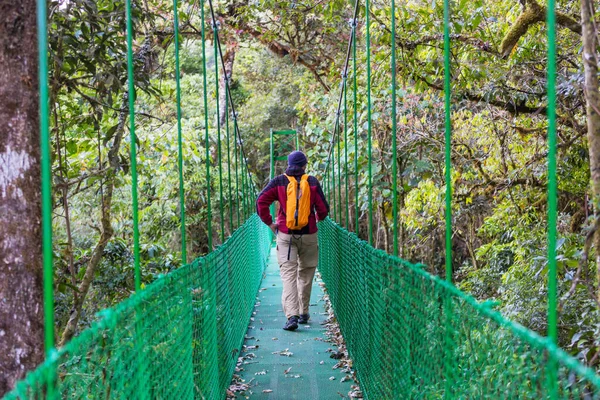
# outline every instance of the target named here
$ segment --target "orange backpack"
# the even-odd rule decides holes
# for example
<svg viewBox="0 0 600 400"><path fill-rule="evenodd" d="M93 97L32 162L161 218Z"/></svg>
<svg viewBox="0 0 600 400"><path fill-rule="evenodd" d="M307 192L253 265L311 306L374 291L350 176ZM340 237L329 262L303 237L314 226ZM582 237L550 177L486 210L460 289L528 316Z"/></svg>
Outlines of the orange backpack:
<svg viewBox="0 0 600 400"><path fill-rule="evenodd" d="M310 213L310 187L308 181L308 175L304 174L299 182L292 176L285 175L289 181L287 188L286 221L287 228L291 230L299 230L308 225L308 221Z"/></svg>

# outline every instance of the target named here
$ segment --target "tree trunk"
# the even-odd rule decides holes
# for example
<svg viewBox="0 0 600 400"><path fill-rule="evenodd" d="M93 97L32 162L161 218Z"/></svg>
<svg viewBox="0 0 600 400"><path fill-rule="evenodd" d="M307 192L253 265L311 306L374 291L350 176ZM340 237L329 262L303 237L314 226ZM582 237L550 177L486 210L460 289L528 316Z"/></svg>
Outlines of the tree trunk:
<svg viewBox="0 0 600 400"><path fill-rule="evenodd" d="M220 105L220 120L221 126L225 126L226 120L226 113L228 109L226 106L226 89L225 84L227 77L232 78L233 70L236 54L237 47L237 43L227 48L223 56L224 60L225 68L226 69L225 74L220 76L220 86L219 91L220 97L219 101ZM221 66L219 60L217 66ZM229 111L231 114L231 110L229 106Z"/></svg>
<svg viewBox="0 0 600 400"><path fill-rule="evenodd" d="M24 377L26 372L41 363L44 357L43 336L42 276L40 166L37 70L36 5L34 0L11 1L0 0L0 302L0 397L15 386L16 381Z"/></svg>
<svg viewBox="0 0 600 400"><path fill-rule="evenodd" d="M593 19L594 15L593 0L581 0L581 8L583 51L582 53L584 68L584 76L585 80L584 87L585 92L589 150L592 185L594 199L593 201L596 218L600 218L600 100L598 76L597 30ZM596 231L594 243L595 242L597 258L597 278L600 279L600 232ZM600 289L598 289L597 297L600 301Z"/></svg>
<svg viewBox="0 0 600 400"><path fill-rule="evenodd" d="M97 267L102 259L104 251L114 232L111 222L111 215L112 202L116 176L121 170L119 153L121 144L125 131L126 122L128 121L128 91L123 94L120 107L119 121L112 144L107 157L109 168L103 190L101 223L102 231L101 235L86 266L86 271L83 278L74 294L74 299L70 316L61 338L60 345L62 346L76 334L79 321L84 302L93 281ZM134 60L145 60L151 55L151 42L147 37L143 45L134 53ZM148 68L144 68L144 73L149 73Z"/></svg>
<svg viewBox="0 0 600 400"><path fill-rule="evenodd" d="M84 302L95 275L96 269L102 259L104 251L114 232L111 222L111 211L113 194L115 183L115 178L120 169L119 149L125 132L125 126L127 119L128 93L124 93L121 104L121 112L119 116L119 122L111 148L108 154L108 161L110 166L103 193L101 209L102 213L101 221L102 231L101 235L86 266L86 270L83 278L74 294L73 304L69 319L62 334L60 342L60 346L64 346L76 333Z"/></svg>

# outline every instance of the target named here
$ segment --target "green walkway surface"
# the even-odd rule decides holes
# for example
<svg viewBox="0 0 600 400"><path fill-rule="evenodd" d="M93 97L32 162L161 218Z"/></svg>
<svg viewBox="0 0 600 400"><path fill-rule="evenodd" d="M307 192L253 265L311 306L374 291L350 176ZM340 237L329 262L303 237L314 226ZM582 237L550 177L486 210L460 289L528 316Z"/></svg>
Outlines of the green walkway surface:
<svg viewBox="0 0 600 400"><path fill-rule="evenodd" d="M333 369L338 361L330 357L332 351L337 351L335 344L327 342L326 331L322 324L327 318L324 306L323 293L319 280L315 279L311 298L311 319L308 325L300 325L299 329L293 332L284 331L282 327L286 320L281 307L282 284L280 278L275 249L272 249L264 280L257 296L257 302L241 355L245 359L238 373L245 382L250 384L250 388L237 398L264 399L335 399L348 398L348 394L354 382L350 379L343 381L347 374L340 368Z"/></svg>

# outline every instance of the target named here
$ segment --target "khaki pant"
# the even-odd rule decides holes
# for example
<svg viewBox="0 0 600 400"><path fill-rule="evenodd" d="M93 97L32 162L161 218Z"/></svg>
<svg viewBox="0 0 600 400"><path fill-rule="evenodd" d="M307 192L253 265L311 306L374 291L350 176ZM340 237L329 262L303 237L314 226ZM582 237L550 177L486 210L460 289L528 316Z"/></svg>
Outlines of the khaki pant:
<svg viewBox="0 0 600 400"><path fill-rule="evenodd" d="M293 235L286 234L279 232L277 238L277 254L283 286L282 305L287 319L295 315L308 314L313 279L318 261L318 239L317 234Z"/></svg>

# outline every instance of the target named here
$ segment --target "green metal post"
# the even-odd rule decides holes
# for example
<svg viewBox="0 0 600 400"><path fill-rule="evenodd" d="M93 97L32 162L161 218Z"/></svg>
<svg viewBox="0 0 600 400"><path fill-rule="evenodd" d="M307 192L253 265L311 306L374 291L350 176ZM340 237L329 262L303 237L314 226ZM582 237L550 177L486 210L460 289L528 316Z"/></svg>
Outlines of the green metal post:
<svg viewBox="0 0 600 400"><path fill-rule="evenodd" d="M177 123L178 137L178 161L179 183L179 189L181 236L181 253L182 264L187 264L186 238L185 209L185 194L184 187L183 164L182 128L181 123L181 100L180 77L179 41L179 24L177 0L173 0L174 24L175 67L176 95Z"/></svg>
<svg viewBox="0 0 600 400"><path fill-rule="evenodd" d="M343 81L344 99L344 164L345 186L345 220L346 228L350 230L349 213L349 193L348 170L348 131L347 127L348 123L347 106L347 71Z"/></svg>
<svg viewBox="0 0 600 400"><path fill-rule="evenodd" d="M323 191L326 197L329 198L328 186L327 177L327 170L325 170L325 174L322 179L323 182L322 183Z"/></svg>
<svg viewBox="0 0 600 400"><path fill-rule="evenodd" d="M126 0L127 47L128 97L129 103L130 141L130 157L132 181L133 240L134 256L135 282L135 291L141 290L141 275L140 266L139 243L138 208L138 189L137 162L136 136L135 131L135 98L134 75L134 64L132 43L133 31L131 13L131 0Z"/></svg>
<svg viewBox="0 0 600 400"><path fill-rule="evenodd" d="M216 104L216 115L217 137L217 154L218 162L219 184L219 203L220 221L221 245L225 241L224 218L224 210L223 205L224 201L223 194L222 160L221 137L221 127L220 104L219 84L220 86L219 75L219 64L217 61L219 58L218 43L219 45L218 30L218 22L213 20L213 36L214 48L215 70L215 82Z"/></svg>
<svg viewBox="0 0 600 400"><path fill-rule="evenodd" d="M451 208L452 202L451 161L451 80L449 18L449 0L444 0L444 86L445 108L445 182L446 186L445 201L446 208L445 213L446 234L445 241L445 252L446 280L452 282L452 212Z"/></svg>
<svg viewBox="0 0 600 400"><path fill-rule="evenodd" d="M451 174L451 80L449 19L450 11L450 0L444 0L444 86L445 108L445 170L446 191L445 195L446 205L445 213L446 223L445 259L446 263L446 281L452 282L452 249L451 245L452 225L452 218L451 201L452 197ZM444 301L445 326L444 353L445 388L444 399L450 399L454 398L453 391L455 384L452 378L452 374L454 370L453 357L452 328L452 299L447 296Z"/></svg>
<svg viewBox="0 0 600 400"><path fill-rule="evenodd" d="M228 190L228 196L229 218L230 231L233 232L233 207L232 200L233 202L232 191L231 168L231 149L230 144L231 140L230 136L229 111L229 92L227 89L225 92L226 100L225 104L226 126L227 155L227 162ZM227 84L229 84L230 77L226 76Z"/></svg>
<svg viewBox="0 0 600 400"><path fill-rule="evenodd" d="M548 336L556 342L557 337L556 314L556 253L557 231L556 225L557 215L557 187L556 164L556 91L555 87L556 83L556 70L555 61L556 57L555 30L555 0L548 0L547 24L548 32L548 63L547 67L548 125L548 260L549 266L548 297Z"/></svg>
<svg viewBox="0 0 600 400"><path fill-rule="evenodd" d="M241 152L240 157L242 161L242 195L243 207L242 205L243 213L243 217L244 221L248 218L247 211L247 193L246 178L245 159L243 156L243 152L242 154Z"/></svg>
<svg viewBox="0 0 600 400"><path fill-rule="evenodd" d="M212 239L212 220L211 197L211 185L210 162L210 141L209 134L208 103L206 63L206 52L205 11L205 1L201 0L200 8L201 10L201 25L202 47L203 77L203 83L205 131L205 151L207 195L207 241L208 251L209 253L213 250Z"/></svg>
<svg viewBox="0 0 600 400"><path fill-rule="evenodd" d="M340 225L344 225L342 223L342 191L341 192L342 185L342 181L341 150L341 136L340 132L339 123L338 124L338 130L334 133L337 137L337 154L338 176L337 189L339 205L338 210L338 221ZM339 120L339 115L337 117Z"/></svg>
<svg viewBox="0 0 600 400"><path fill-rule="evenodd" d="M251 214L251 201L252 191L250 175L247 163L247 159L245 157L246 172L247 176L246 177L246 191L247 195L246 202L246 218L249 218Z"/></svg>
<svg viewBox="0 0 600 400"><path fill-rule="evenodd" d="M357 84L357 40L356 33L357 21L355 18L352 23L353 51L353 107L354 139L354 162L355 184L355 232L358 236L360 227L359 222L360 217L359 196L359 185L358 162L358 117Z"/></svg>
<svg viewBox="0 0 600 400"><path fill-rule="evenodd" d="M547 31L548 39L547 86L548 108L547 114L548 124L548 241L548 337L556 344L558 339L557 326L557 267L556 256L557 234L557 202L556 137L556 33L555 0L548 0L547 7ZM550 398L554 399L558 398L558 389L557 384L558 366L556 360L551 358L549 364L548 382Z"/></svg>
<svg viewBox="0 0 600 400"><path fill-rule="evenodd" d="M270 131L270 180L274 179L275 175L274 146L274 136L272 128ZM275 221L276 217L275 212L275 204L271 204L270 209L271 215L274 221Z"/></svg>
<svg viewBox="0 0 600 400"><path fill-rule="evenodd" d="M332 177L330 190L332 190L332 195L331 199L333 200L333 219L335 220L337 217L337 198L336 194L335 173L335 147L333 141L332 141L331 145L331 157L330 162ZM335 138L336 133L334 131L332 140L336 139Z"/></svg>
<svg viewBox="0 0 600 400"><path fill-rule="evenodd" d="M137 156L135 126L135 98L136 96L134 82L133 33L133 29L131 7L131 0L126 0L126 18L127 62L128 90L130 133L130 165L132 180L131 188L132 194L133 243L135 282L135 290L138 294L141 290L141 276L139 246L138 205L138 193ZM135 317L136 321L135 328L135 337L134 346L136 357L143 357L142 339L141 312L136 309ZM136 379L139 386L143 380L145 375L145 368L143 363L136 359ZM147 395L146 391L142 389L139 394L140 399L146 399Z"/></svg>
<svg viewBox="0 0 600 400"><path fill-rule="evenodd" d="M368 145L368 213L369 217L368 230L368 240L369 244L373 244L373 220L372 201L373 197L372 174L372 130L371 99L371 61L370 46L371 42L370 33L370 0L365 0L366 26L366 38L367 72L367 102L368 124L367 147Z"/></svg>
<svg viewBox="0 0 600 400"><path fill-rule="evenodd" d="M392 110L391 114L392 122L392 169L393 223L393 255L398 256L398 206L397 173L397 114L396 83L396 35L395 4L395 0L391 0L391 52L392 104L391 102Z"/></svg>
<svg viewBox="0 0 600 400"><path fill-rule="evenodd" d="M39 64L38 69L39 94L40 98L39 110L40 116L41 176L42 184L42 233L43 277L44 323L44 338L46 358L50 358L54 350L54 306L53 283L52 212L52 191L51 156L49 122L48 63L47 24L47 6L45 0L37 0L37 31ZM48 398L54 398L54 373L48 381Z"/></svg>
<svg viewBox="0 0 600 400"><path fill-rule="evenodd" d="M238 146L238 139L236 135L236 129L237 121L234 113L234 140L235 176L236 209L237 219L237 227L239 227L241 223L240 218L240 211L241 205L239 195L239 177Z"/></svg>

